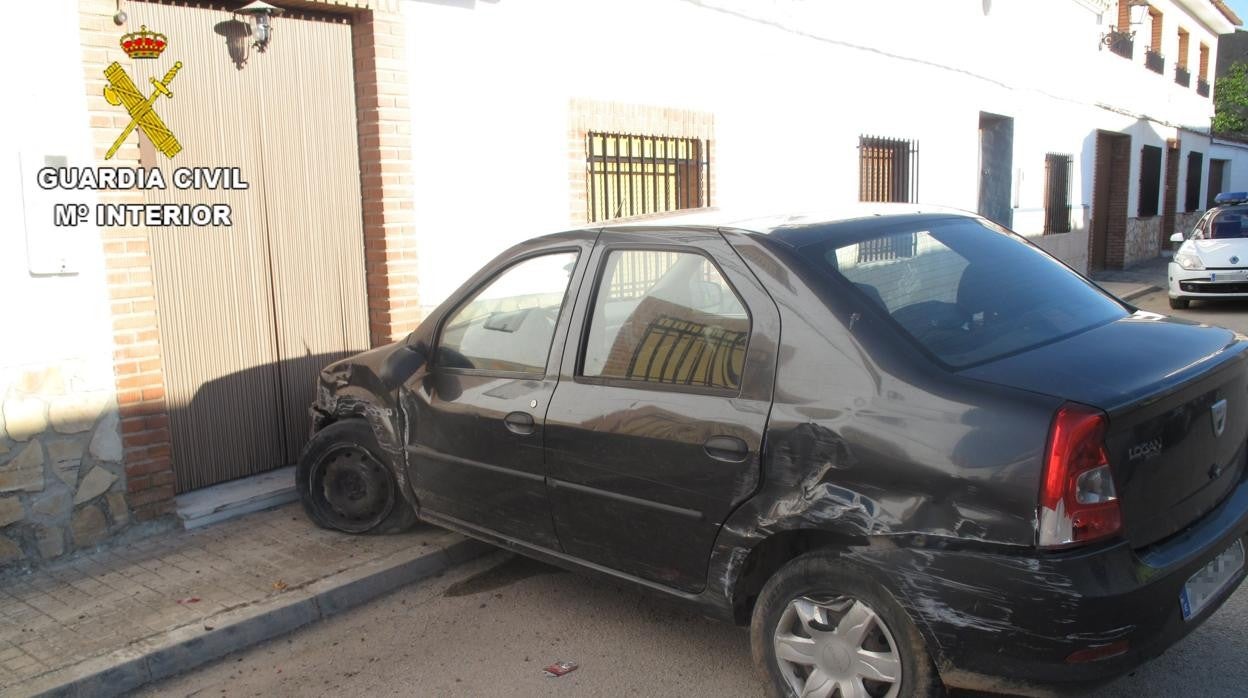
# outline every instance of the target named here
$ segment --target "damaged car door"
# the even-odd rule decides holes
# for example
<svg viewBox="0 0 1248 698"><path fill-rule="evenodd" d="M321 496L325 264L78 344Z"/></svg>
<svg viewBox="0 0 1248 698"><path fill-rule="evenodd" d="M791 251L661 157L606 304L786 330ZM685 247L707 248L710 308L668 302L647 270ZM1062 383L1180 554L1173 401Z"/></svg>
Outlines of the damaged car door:
<svg viewBox="0 0 1248 698"><path fill-rule="evenodd" d="M567 554L671 587L694 592L705 585L709 553L720 526L734 507L755 492L760 476L760 448L769 410L776 361L777 309L758 281L717 231L604 230L590 262L593 276L575 309L560 380L547 415L546 430L549 492L560 542Z"/></svg>
<svg viewBox="0 0 1248 698"><path fill-rule="evenodd" d="M578 240L556 240L532 247L482 273L466 299L443 314L438 327L431 369L414 377L404 388L405 406L411 418L407 442L409 475L423 512L462 526L499 532L511 538L551 548L558 548L546 495L543 456L543 426L550 397L556 384L559 349L568 324L563 309L576 285L593 238Z"/></svg>

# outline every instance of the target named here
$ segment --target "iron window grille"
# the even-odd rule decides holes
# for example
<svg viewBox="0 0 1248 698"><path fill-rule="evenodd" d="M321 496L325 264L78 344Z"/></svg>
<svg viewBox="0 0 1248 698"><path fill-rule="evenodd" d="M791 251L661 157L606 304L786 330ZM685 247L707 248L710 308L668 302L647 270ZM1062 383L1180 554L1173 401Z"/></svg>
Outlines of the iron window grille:
<svg viewBox="0 0 1248 698"><path fill-rule="evenodd" d="M860 162L860 187L859 200L866 202L917 202L918 192L919 149L917 141L862 135L859 140Z"/></svg>
<svg viewBox="0 0 1248 698"><path fill-rule="evenodd" d="M709 206L709 141L692 138L597 132L589 132L586 138L586 180L588 197L587 216L589 222Z"/></svg>
<svg viewBox="0 0 1248 698"><path fill-rule="evenodd" d="M1163 74L1165 61L1164 56L1150 47L1145 51L1145 62L1146 68L1159 74Z"/></svg>
<svg viewBox="0 0 1248 698"><path fill-rule="evenodd" d="M1175 74L1175 82L1184 87L1190 87L1191 73L1184 66L1177 66Z"/></svg>
<svg viewBox="0 0 1248 698"><path fill-rule="evenodd" d="M1196 90L1201 97L1209 97L1210 93L1210 84L1203 78L1198 80Z"/></svg>
<svg viewBox="0 0 1248 698"><path fill-rule="evenodd" d="M1203 163L1203 156L1201 152L1188 152L1185 188L1185 212L1197 211L1200 207L1200 192Z"/></svg>
<svg viewBox="0 0 1248 698"><path fill-rule="evenodd" d="M1111 52L1129 60L1133 58L1134 48L1134 32L1129 32L1112 30L1103 37L1103 43L1108 46Z"/></svg>
<svg viewBox="0 0 1248 698"><path fill-rule="evenodd" d="M917 239L915 233L905 233L881 237L864 241L858 245L857 258L858 263L864 263L914 257L917 250Z"/></svg>
<svg viewBox="0 0 1248 698"><path fill-rule="evenodd" d="M1051 153L1045 156L1046 177L1045 194L1045 209L1044 234L1066 233L1071 231L1071 176L1073 159L1071 155Z"/></svg>

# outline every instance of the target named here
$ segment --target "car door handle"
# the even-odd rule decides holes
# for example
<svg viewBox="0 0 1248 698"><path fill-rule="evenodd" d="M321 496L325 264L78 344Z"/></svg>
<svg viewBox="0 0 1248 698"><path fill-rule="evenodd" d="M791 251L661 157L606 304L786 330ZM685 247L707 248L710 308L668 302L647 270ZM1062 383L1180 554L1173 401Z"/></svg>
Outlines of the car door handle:
<svg viewBox="0 0 1248 698"><path fill-rule="evenodd" d="M736 437L720 435L712 437L705 442L704 449L708 456L716 460L735 463L742 462L748 458L750 451L745 441Z"/></svg>
<svg viewBox="0 0 1248 698"><path fill-rule="evenodd" d="M530 435L534 433L535 429L535 420L530 414L520 411L516 411L508 414L504 417L504 425L510 431L518 435Z"/></svg>

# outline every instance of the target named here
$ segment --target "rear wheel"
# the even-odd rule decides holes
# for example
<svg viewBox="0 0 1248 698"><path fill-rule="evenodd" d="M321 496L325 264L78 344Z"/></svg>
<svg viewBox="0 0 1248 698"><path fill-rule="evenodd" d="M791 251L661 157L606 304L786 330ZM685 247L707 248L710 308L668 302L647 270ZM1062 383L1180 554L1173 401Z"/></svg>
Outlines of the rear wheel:
<svg viewBox="0 0 1248 698"><path fill-rule="evenodd" d="M944 691L918 630L888 592L849 565L829 553L816 551L792 560L765 584L754 610L751 625L751 640L754 662L769 680L768 694L779 697L895 698L899 696L938 696Z"/></svg>
<svg viewBox="0 0 1248 698"><path fill-rule="evenodd" d="M415 512L401 494L396 479L377 447L371 428L362 420L346 420L330 425L316 434L305 449L297 468L297 485L305 511L314 522L324 528L351 533L388 533L406 530L416 523Z"/></svg>
<svg viewBox="0 0 1248 698"><path fill-rule="evenodd" d="M1170 297L1169 300L1169 306L1173 309L1187 309L1190 305L1190 299Z"/></svg>

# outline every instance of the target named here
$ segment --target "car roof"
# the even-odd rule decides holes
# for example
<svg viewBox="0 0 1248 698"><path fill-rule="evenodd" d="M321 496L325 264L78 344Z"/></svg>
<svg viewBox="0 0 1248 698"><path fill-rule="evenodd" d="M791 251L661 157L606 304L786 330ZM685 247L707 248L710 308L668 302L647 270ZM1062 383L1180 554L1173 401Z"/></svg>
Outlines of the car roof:
<svg viewBox="0 0 1248 698"><path fill-rule="evenodd" d="M854 204L823 212L764 215L750 215L735 211L715 209L700 209L641 217L605 225L602 230L639 231L649 229L710 229L731 228L764 235L794 247L798 247L825 240L830 236L843 233L857 235L895 226L914 229L922 226L924 222L946 219L951 217L980 218L975 213L943 206L893 203L862 203Z"/></svg>

